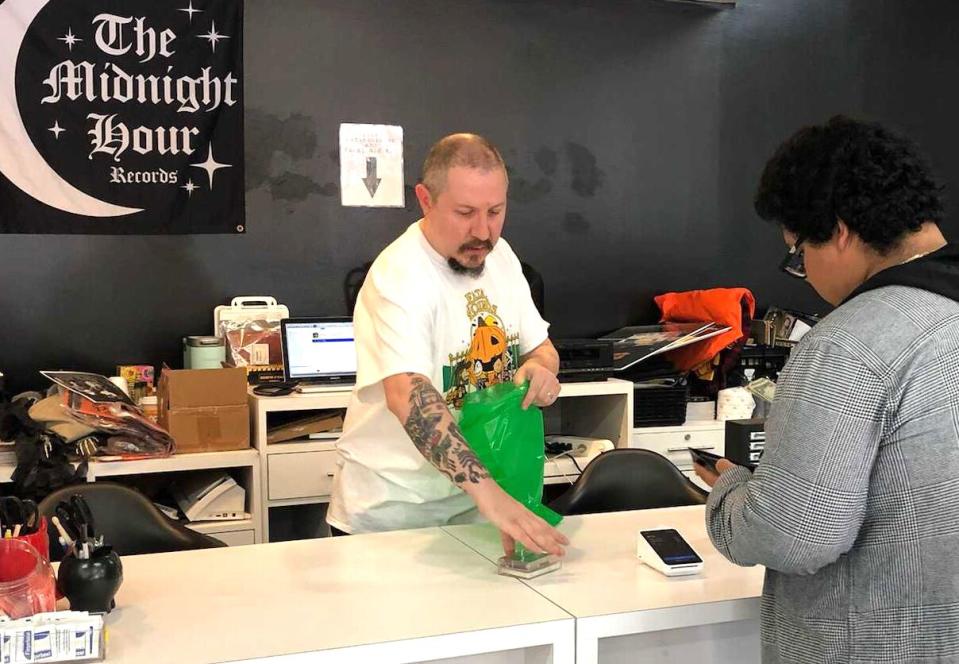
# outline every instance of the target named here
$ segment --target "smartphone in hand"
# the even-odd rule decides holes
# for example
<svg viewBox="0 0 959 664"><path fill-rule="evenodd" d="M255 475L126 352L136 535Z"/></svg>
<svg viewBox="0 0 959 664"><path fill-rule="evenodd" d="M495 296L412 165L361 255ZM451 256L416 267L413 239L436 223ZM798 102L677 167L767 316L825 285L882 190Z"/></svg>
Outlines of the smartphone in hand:
<svg viewBox="0 0 959 664"><path fill-rule="evenodd" d="M716 464L721 457L715 454L703 450L689 447L688 449L691 455L693 462L698 464L714 472L718 472L716 468Z"/></svg>
<svg viewBox="0 0 959 664"><path fill-rule="evenodd" d="M694 462L699 464L714 472L718 472L716 466L717 462L723 457L700 449L692 448L688 448ZM753 472L755 469L755 464L736 464L742 466Z"/></svg>

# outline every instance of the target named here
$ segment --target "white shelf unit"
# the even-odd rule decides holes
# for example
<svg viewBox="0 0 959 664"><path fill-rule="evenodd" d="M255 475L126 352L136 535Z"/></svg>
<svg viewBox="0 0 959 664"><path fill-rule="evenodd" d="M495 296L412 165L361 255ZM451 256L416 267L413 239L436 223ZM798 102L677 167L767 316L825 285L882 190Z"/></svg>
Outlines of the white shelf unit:
<svg viewBox="0 0 959 664"><path fill-rule="evenodd" d="M543 411L547 436L557 434L610 440L616 448L629 447L633 416L633 384L628 381L611 378L605 381L562 383L559 397L555 403ZM598 455L594 454L587 457L576 457L575 461L566 456L547 459L544 468L544 485L571 485L579 476L581 471Z"/></svg>
<svg viewBox="0 0 959 664"><path fill-rule="evenodd" d="M633 420L633 382L611 378L605 381L570 383L562 383L559 397L553 405L545 409L546 433L607 439L617 448L629 447Z"/></svg>
<svg viewBox="0 0 959 664"><path fill-rule="evenodd" d="M97 480L151 474L204 470L239 470L241 474L239 483L247 490L247 504L251 518L240 520L183 523L188 527L221 540L231 545L260 543L264 541L261 530L260 461L259 453L254 449L232 451L201 453L175 454L167 458L144 459L124 461L93 461L88 464L86 481L93 482ZM3 464L0 468L0 482L9 482L15 465Z"/></svg>
<svg viewBox="0 0 959 664"><path fill-rule="evenodd" d="M265 541L269 541L269 508L274 507L328 503L336 470L335 439L300 441L266 444L269 413L339 409L348 407L351 391L343 390L275 397L250 396L250 409L253 422L253 444L261 454L262 530ZM628 381L610 379L606 381L586 383L563 383L558 401L544 411L548 433L554 433L608 439L617 447L629 447L633 415L632 407L633 385ZM568 483L579 475L572 463L564 463L549 462L548 471L557 473L546 478L546 483ZM581 467L590 459L577 460ZM549 430L550 422L558 430Z"/></svg>
<svg viewBox="0 0 959 664"><path fill-rule="evenodd" d="M89 464L87 480L94 481L100 478L183 471L253 467L257 466L259 455L255 449L218 452L177 454L165 458L143 459L124 461L94 461Z"/></svg>
<svg viewBox="0 0 959 664"><path fill-rule="evenodd" d="M262 518L259 512L261 503L260 492L260 461L258 452L254 449L217 452L178 454L165 458L102 462L90 462L86 481L125 476L203 470L238 470L242 473L238 483L247 490L247 508L251 515L250 519L201 522L183 524L192 529L219 539L230 545L256 544L264 541L261 529Z"/></svg>
<svg viewBox="0 0 959 664"><path fill-rule="evenodd" d="M306 394L293 394L281 397L263 397L251 394L249 403L252 422L252 442L259 453L262 492L260 510L263 541L270 541L269 509L273 507L329 503L336 466L335 438L320 440L303 439L271 444L267 443L270 414L341 409L348 407L351 392L350 388Z"/></svg>

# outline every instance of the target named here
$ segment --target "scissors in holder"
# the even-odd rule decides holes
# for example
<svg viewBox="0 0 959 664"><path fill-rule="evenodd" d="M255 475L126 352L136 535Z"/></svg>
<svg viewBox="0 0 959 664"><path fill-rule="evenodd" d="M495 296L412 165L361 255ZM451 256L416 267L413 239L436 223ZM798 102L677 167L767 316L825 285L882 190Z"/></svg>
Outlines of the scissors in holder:
<svg viewBox="0 0 959 664"><path fill-rule="evenodd" d="M94 519L88 504L82 496L76 494L70 498L70 504L75 515L75 519L78 526L81 530L80 537L85 540L94 538Z"/></svg>
<svg viewBox="0 0 959 664"><path fill-rule="evenodd" d="M37 505L34 501L13 496L0 497L0 522L5 528L4 535L16 537L34 532L39 528L39 511Z"/></svg>

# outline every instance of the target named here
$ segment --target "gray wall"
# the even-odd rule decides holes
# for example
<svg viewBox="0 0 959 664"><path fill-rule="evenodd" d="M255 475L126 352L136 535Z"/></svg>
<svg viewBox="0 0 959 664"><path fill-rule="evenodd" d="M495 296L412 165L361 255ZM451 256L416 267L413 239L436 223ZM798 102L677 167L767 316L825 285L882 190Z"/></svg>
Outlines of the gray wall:
<svg viewBox="0 0 959 664"><path fill-rule="evenodd" d="M451 131L483 132L500 145L511 168L512 183L506 235L520 256L543 273L554 336L587 335L654 318L651 296L667 290L740 285L752 288L760 301L822 312L824 306L803 284L791 282L775 270L784 247L775 229L757 220L750 204L758 174L774 147L798 126L841 112L867 115L902 129L922 143L950 192L959 180L959 160L952 118L959 114L959 46L951 33L959 8L947 0L743 0L731 11L647 0L246 0L247 235L243 236L121 237L75 236L0 236L0 308L5 314L0 350L0 366L16 388L36 383L37 368L72 368L107 372L116 362L178 363L180 336L211 332L213 307L238 294L272 294L300 315L345 313L342 281L348 270L368 261L418 215L409 189L406 210L341 208L338 193L337 135L339 122L397 123L405 128L407 182L412 184L430 142Z"/></svg>

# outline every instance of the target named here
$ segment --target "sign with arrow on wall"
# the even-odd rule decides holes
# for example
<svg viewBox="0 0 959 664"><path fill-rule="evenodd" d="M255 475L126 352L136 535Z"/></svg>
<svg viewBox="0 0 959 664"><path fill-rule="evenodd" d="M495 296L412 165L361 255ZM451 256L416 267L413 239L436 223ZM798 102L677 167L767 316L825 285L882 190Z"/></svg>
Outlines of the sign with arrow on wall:
<svg viewBox="0 0 959 664"><path fill-rule="evenodd" d="M341 201L343 206L388 207L404 207L403 130L400 126L344 123L340 125Z"/></svg>

